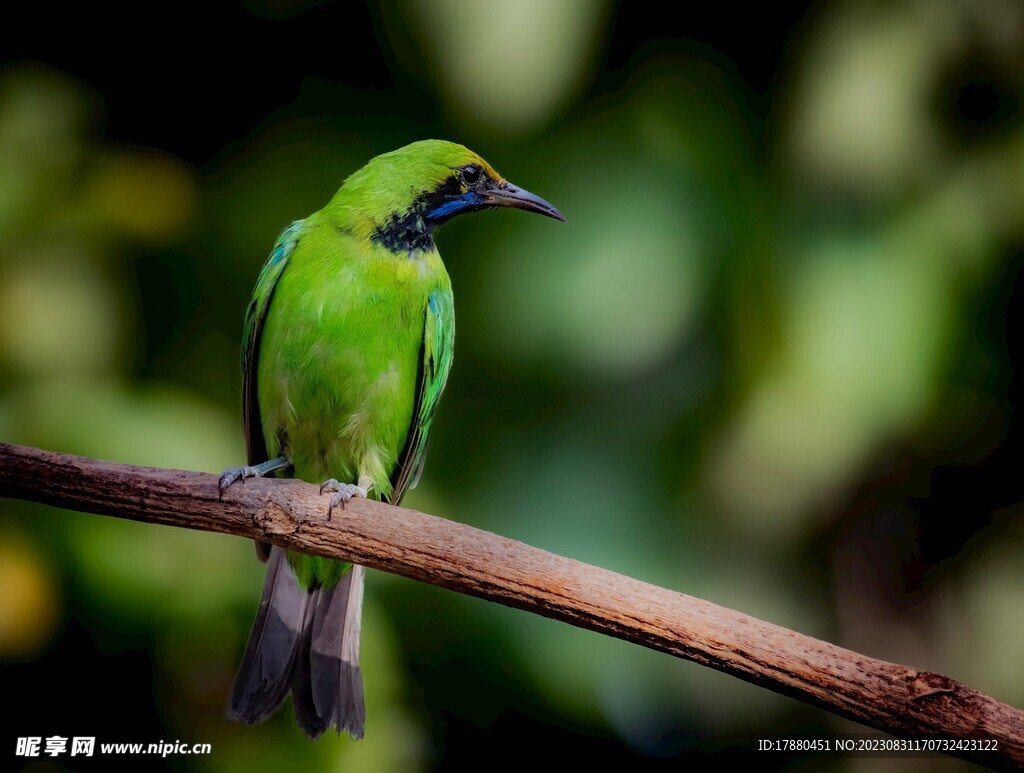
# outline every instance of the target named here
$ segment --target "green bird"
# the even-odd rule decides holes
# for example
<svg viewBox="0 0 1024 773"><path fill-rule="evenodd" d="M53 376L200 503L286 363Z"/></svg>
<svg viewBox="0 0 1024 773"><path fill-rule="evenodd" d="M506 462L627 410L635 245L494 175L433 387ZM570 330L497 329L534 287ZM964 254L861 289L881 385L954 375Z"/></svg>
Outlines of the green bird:
<svg viewBox="0 0 1024 773"><path fill-rule="evenodd" d="M455 328L451 282L433 241L434 228L458 214L496 207L512 207L564 220L558 210L540 198L505 181L482 158L459 144L428 139L379 156L351 175L324 208L284 229L262 270L246 315L242 354L244 423L249 465L225 469L219 481L221 493L237 480L286 472L333 492L326 517L354 497L371 497L396 504L417 480L423 465L428 435L452 363ZM271 715L291 691L297 721L311 739L331 728L362 738L366 718L358 646L365 569L345 562L304 555L259 543L256 550L269 564L259 609L229 701L229 718L257 724Z"/></svg>

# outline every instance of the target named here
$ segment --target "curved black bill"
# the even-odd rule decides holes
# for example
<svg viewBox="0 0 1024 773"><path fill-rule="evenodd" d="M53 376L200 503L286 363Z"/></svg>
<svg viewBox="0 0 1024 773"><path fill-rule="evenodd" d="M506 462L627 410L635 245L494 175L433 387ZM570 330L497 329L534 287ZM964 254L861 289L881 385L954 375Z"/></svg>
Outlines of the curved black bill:
<svg viewBox="0 0 1024 773"><path fill-rule="evenodd" d="M485 206L499 206L519 209L543 215L564 222L565 218L556 208L543 199L527 191L505 182L498 186L481 194Z"/></svg>

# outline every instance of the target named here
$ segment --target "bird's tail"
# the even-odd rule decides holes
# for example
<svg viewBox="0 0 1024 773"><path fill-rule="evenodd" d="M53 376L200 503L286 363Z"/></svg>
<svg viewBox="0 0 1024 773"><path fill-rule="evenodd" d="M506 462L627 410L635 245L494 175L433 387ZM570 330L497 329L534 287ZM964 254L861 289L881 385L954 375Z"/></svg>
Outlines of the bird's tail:
<svg viewBox="0 0 1024 773"><path fill-rule="evenodd" d="M352 566L333 587L305 590L300 587L283 549L275 546L271 552L263 594L246 651L234 683L228 709L229 718L251 724L262 722L278 708L291 690L297 721L309 737L315 739L330 727L346 731L354 738L362 738L365 724L365 710L359 658L360 625L364 575L363 566Z"/></svg>

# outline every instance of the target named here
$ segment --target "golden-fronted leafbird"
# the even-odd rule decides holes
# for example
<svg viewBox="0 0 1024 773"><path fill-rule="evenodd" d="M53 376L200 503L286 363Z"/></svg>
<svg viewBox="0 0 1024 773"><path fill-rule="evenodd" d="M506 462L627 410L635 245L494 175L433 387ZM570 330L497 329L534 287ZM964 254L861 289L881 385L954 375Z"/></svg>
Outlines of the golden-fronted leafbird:
<svg viewBox="0 0 1024 773"><path fill-rule="evenodd" d="M242 352L244 423L249 465L226 469L220 479L221 493L239 479L287 472L333 493L325 517L354 497L371 497L397 504L421 472L431 423L452 363L455 330L452 288L433 238L435 228L456 215L494 207L512 207L560 219L562 214L544 200L505 181L480 157L459 144L428 139L377 157L351 175L324 208L284 229L262 270L246 315ZM249 642L229 699L228 717L256 724L271 715L291 691L297 721L311 739L331 727L361 738L365 721L359 642L364 568L259 544L258 551L269 563L263 593Z"/></svg>

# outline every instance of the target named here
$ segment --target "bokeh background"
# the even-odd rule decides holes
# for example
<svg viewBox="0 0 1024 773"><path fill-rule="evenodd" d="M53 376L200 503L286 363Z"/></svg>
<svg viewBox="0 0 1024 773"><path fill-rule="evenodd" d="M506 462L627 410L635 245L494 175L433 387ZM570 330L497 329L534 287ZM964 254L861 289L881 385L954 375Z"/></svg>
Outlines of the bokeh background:
<svg viewBox="0 0 1024 773"><path fill-rule="evenodd" d="M293 0L253 0L240 4L141 6L107 18L92 4L20 6L21 19L5 21L0 74L0 439L113 460L216 472L243 459L238 358L244 307L264 258L282 226L322 206L348 173L376 154L426 136L460 140L566 213L566 225L505 211L449 223L437 238L457 292L458 351L422 482L406 504L669 587L886 659L948 674L1014 705L1024 705L1021 378L1024 299L1024 4L1009 0L705 4L666 14L653 4L584 0L406 0L361 6ZM225 723L222 710L256 607L263 574L248 541L0 502L0 635L7 755L18 735L96 735L99 740L211 742L212 756L166 760L172 769L420 771L547 763L662 771L748 761L761 768L934 769L938 762L756 754L757 738L830 737L862 728L741 681L625 643L378 572L369 572L363 647L369 720L366 740L305 741L287 708L258 730ZM60 769L67 757L35 762L33 770Z"/></svg>

